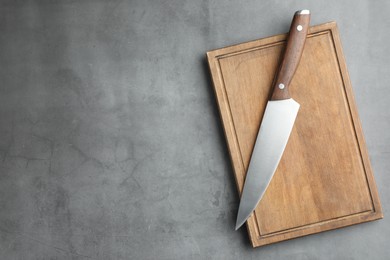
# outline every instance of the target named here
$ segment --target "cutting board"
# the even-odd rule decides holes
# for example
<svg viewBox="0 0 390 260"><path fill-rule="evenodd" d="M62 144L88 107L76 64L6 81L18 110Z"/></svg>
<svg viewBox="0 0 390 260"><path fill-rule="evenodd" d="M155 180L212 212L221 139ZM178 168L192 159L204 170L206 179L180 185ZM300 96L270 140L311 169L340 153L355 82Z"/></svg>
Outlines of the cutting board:
<svg viewBox="0 0 390 260"><path fill-rule="evenodd" d="M336 22L330 22L310 28L301 60L290 86L290 94L301 106L287 146L273 178L264 196L247 222L247 227L252 245L255 247L346 226L383 218L380 203L361 127L343 54ZM267 101L270 95L272 83L286 42L287 33L207 52L208 60L220 113L228 145L238 190L241 194L245 178L246 172Z"/></svg>

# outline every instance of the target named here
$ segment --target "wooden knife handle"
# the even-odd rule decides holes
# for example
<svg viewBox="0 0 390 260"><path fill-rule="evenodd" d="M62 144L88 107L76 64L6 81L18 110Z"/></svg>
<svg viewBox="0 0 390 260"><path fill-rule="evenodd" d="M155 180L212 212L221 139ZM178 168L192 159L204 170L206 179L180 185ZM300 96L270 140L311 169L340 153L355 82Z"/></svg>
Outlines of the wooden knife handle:
<svg viewBox="0 0 390 260"><path fill-rule="evenodd" d="M309 10L301 10L296 12L293 18L283 58L278 72L274 81L273 92L270 100L280 100L287 99L291 98L289 94L289 86L295 72L298 66L303 50L309 26L310 22L310 14Z"/></svg>

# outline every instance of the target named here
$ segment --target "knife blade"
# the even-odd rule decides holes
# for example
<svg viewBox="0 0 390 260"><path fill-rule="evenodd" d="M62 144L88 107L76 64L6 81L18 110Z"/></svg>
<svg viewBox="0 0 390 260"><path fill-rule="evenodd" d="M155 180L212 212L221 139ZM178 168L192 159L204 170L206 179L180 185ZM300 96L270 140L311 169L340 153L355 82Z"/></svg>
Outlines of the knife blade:
<svg viewBox="0 0 390 260"><path fill-rule="evenodd" d="M236 230L240 228L250 216L263 196L276 170L288 141L291 132L300 106L296 101L292 99L289 93L289 86L301 58L310 22L310 10L300 10L295 13L292 21L283 58L273 84L273 89L271 97L267 104L256 140L247 172L240 202L236 224Z"/></svg>

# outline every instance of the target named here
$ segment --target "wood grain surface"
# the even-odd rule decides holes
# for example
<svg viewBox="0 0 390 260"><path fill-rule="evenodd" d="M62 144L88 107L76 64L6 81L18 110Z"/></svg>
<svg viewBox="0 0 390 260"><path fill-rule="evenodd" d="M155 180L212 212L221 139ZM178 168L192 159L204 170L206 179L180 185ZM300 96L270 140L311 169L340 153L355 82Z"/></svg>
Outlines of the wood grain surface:
<svg viewBox="0 0 390 260"><path fill-rule="evenodd" d="M276 172L262 200L247 222L251 242L254 247L377 219L383 217L379 199L366 147L353 96L352 89L344 59L336 23L331 22L310 28L300 63L290 85L290 94L301 106L288 143ZM272 91L272 85L286 41L287 34L283 34L208 52L207 54L215 91L235 174L238 189L241 194L246 172L267 101Z"/></svg>

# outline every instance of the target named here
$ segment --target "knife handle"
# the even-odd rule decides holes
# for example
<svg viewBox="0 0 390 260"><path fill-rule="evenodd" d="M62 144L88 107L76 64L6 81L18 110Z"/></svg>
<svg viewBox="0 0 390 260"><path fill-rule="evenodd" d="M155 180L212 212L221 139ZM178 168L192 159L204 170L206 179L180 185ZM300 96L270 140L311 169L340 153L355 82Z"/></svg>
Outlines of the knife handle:
<svg viewBox="0 0 390 260"><path fill-rule="evenodd" d="M291 98L289 92L289 86L295 72L298 66L303 50L309 26L310 22L310 10L301 10L296 12L293 18L291 25L283 58L278 72L276 77L274 81L273 92L270 100L280 100L287 99Z"/></svg>

